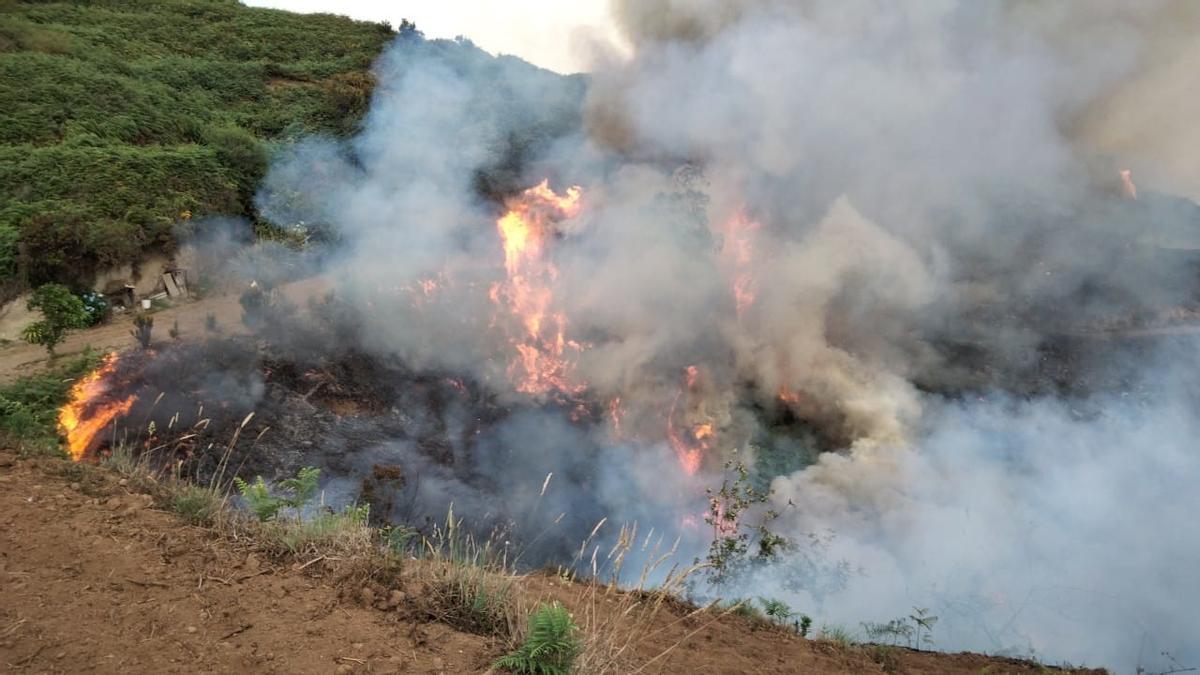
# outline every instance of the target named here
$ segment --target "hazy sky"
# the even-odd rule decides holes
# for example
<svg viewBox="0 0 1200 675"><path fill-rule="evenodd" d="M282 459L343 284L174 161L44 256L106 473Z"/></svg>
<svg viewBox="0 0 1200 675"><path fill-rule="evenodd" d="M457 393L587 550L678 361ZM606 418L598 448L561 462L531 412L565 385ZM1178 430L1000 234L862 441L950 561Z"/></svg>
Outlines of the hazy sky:
<svg viewBox="0 0 1200 675"><path fill-rule="evenodd" d="M243 0L249 5L284 9L301 12L329 12L367 20L388 20L397 26L402 18L410 19L429 37L452 37L463 35L490 52L516 55L537 65L561 72L573 72L587 69L589 46L597 37L611 42L615 33L608 15L608 0Z"/></svg>

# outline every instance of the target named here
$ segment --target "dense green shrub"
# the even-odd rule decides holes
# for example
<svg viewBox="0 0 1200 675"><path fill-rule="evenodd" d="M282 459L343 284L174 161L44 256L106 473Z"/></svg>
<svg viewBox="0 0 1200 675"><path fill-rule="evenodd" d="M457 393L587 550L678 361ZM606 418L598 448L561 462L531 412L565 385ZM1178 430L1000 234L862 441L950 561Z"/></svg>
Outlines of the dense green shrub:
<svg viewBox="0 0 1200 675"><path fill-rule="evenodd" d="M301 14L247 7L234 0L88 0L79 2L6 2L0 5L0 289L10 298L15 286L56 282L85 287L99 268L134 261L147 250L172 248L174 227L180 220L212 214L254 215L252 198L268 162L264 141L310 133L345 134L352 132L366 108L374 83L367 69L394 34L389 26L328 15Z"/></svg>
<svg viewBox="0 0 1200 675"><path fill-rule="evenodd" d="M89 324L91 317L82 299L74 294L66 287L59 284L47 284L38 288L27 301L28 310L39 310L42 314L42 318L26 326L21 335L29 343L44 346L52 356L55 348L63 340L67 331L85 327Z"/></svg>

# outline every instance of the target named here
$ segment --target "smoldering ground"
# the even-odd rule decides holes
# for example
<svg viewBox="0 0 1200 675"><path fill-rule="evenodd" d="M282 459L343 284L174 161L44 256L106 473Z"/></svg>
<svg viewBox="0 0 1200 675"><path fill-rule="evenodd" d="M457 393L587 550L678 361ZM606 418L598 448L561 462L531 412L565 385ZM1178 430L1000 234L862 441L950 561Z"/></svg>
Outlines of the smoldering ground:
<svg viewBox="0 0 1200 675"><path fill-rule="evenodd" d="M583 539L597 516L649 518L669 527L695 503L656 498L711 483L729 456L771 465L783 532L801 542L820 532L826 557L856 572L815 594L799 559L783 559L739 591L777 594L832 621L889 619L920 603L943 618L936 632L938 647L1036 651L1041 657L1127 665L1145 651L1195 659L1196 551L1185 525L1200 468L1189 449L1197 374L1190 336L1167 348L1098 342L1064 356L1051 347L1114 325L1155 328L1156 316L1196 305L1194 163L1167 135L1189 133L1178 115L1196 105L1184 78L1195 55L1191 3L940 2L915 4L767 0L730 3L617 2L635 54L593 72L581 108L578 80L561 89L548 74L511 62L448 58L446 43L401 39L376 66L379 88L361 133L347 144L312 139L280 154L259 202L267 217L328 222L342 242L325 270L356 314L358 349L413 369L465 375L504 406L528 406L452 462L422 464L423 484L411 490L414 512L436 512L453 499L460 515L488 520L504 500L533 499L546 472L574 475L550 509L580 514L564 535ZM487 290L505 275L495 224L507 196L546 177L553 187L584 186L582 211L554 224L546 289L576 345L571 373L597 407L615 400L629 414L630 438L568 423L572 406L529 399L509 381L512 349ZM716 428L697 478L683 472L663 436L683 390L690 422ZM787 445L767 420L781 408L819 441ZM473 501L458 482L463 467L490 480L487 499ZM422 281L439 288L428 301L412 301ZM687 366L697 366L702 385L680 385ZM1130 102L1141 96L1163 106L1152 114ZM1137 199L1119 171L1133 167Z"/></svg>

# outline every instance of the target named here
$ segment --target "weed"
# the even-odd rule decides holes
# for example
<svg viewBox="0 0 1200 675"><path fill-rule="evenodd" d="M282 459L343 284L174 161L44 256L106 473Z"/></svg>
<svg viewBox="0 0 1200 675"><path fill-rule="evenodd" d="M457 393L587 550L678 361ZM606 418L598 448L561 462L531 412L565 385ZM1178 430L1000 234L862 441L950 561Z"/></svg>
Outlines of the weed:
<svg viewBox="0 0 1200 675"><path fill-rule="evenodd" d="M885 644L894 646L900 644L902 640L906 645L910 644L914 629L904 618L898 618L885 623L865 622L861 624L868 640L875 643Z"/></svg>
<svg viewBox="0 0 1200 675"><path fill-rule="evenodd" d="M111 448L110 452L101 458L99 462L101 466L114 471L120 475L127 478L142 473L147 467L142 455L135 453L131 444L127 443L118 443Z"/></svg>
<svg viewBox="0 0 1200 675"><path fill-rule="evenodd" d="M820 630L819 639L832 643L842 648L847 648L857 645L857 640L852 632L844 627L837 625L823 625Z"/></svg>
<svg viewBox="0 0 1200 675"><path fill-rule="evenodd" d="M300 470L295 478L290 478L280 482L276 488L283 493L278 496L274 495L262 476L257 476L251 484L238 477L233 478L233 482L241 496L261 523L276 518L280 510L285 507L299 510L315 495L321 470L314 467L305 467Z"/></svg>
<svg viewBox="0 0 1200 675"><path fill-rule="evenodd" d="M368 555L375 546L375 532L367 525L368 506L348 506L340 511L324 510L313 517L303 518L298 517L277 519L262 524L260 531L274 551L295 556L324 554L331 555Z"/></svg>
<svg viewBox="0 0 1200 675"><path fill-rule="evenodd" d="M211 523L218 515L224 506L225 500L223 496L211 487L204 487L192 484L182 484L174 489L170 494L168 504L171 510L180 516L187 522L194 525L203 525Z"/></svg>
<svg viewBox="0 0 1200 675"><path fill-rule="evenodd" d="M871 649L870 654L872 661L879 665L884 673L894 673L899 672L900 668L899 658L895 652L894 647L883 645L874 645Z"/></svg>
<svg viewBox="0 0 1200 675"><path fill-rule="evenodd" d="M511 580L506 576L475 566L448 562L430 585L425 600L425 610L430 617L464 632L487 636L510 638L515 631L515 605Z"/></svg>
<svg viewBox="0 0 1200 675"><path fill-rule="evenodd" d="M807 637L812 621L811 617L793 612L788 604L778 599L759 597L765 615L778 624L792 627L796 633L803 637Z"/></svg>
<svg viewBox="0 0 1200 675"><path fill-rule="evenodd" d="M137 314L133 320L134 328L129 332L143 349L148 349L152 341L153 317L146 314Z"/></svg>
<svg viewBox="0 0 1200 675"><path fill-rule="evenodd" d="M578 628L569 612L560 603L541 604L530 618L528 630L523 643L518 649L496 660L493 664L494 668L532 675L565 675L571 672L575 661L582 649L582 644L578 636Z"/></svg>
<svg viewBox="0 0 1200 675"><path fill-rule="evenodd" d="M924 608L914 607L914 613L908 617L914 623L915 631L916 647L920 647L922 644L933 645L932 632L933 627L939 617L930 615L928 608ZM922 631L926 632L922 637Z"/></svg>

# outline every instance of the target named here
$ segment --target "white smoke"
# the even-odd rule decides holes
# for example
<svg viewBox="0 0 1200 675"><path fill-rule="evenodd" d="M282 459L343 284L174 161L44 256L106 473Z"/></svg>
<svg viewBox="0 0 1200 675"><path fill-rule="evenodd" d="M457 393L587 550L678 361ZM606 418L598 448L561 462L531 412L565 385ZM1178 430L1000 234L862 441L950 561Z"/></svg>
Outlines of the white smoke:
<svg viewBox="0 0 1200 675"><path fill-rule="evenodd" d="M778 595L827 621L887 620L922 605L940 616L936 645L1127 666L1145 644L1196 659L1197 545L1186 529L1200 466L1190 444L1197 374L1190 350L1165 367L1144 349L1095 348L1106 363L1079 362L1067 385L1040 371L1044 341L1111 315L1133 314L1191 300L1194 278L1134 243L1157 227L1193 228L1189 208L1156 208L1153 187L1195 196L1197 171L1181 106L1195 52L1189 3L937 1L903 4L855 0L621 1L614 8L635 50L630 59L608 61L589 81L580 134L569 133L579 90L517 63L464 55L446 43L397 43L376 68L380 87L362 132L348 148L320 140L297 145L272 167L260 205L269 217L290 217L293 209L334 225L344 241L331 267L341 294L361 311L365 349L423 369L468 373L506 400L528 402L512 391L486 290L502 273L492 197L550 178L584 186L584 211L560 225L553 241L555 307L569 317L571 336L583 343L575 371L599 402L621 397L635 434L663 424L687 365L704 369L687 414L715 422L721 444L708 469L764 433L759 412L778 408L784 391L792 414L841 450L773 481L782 528L798 542L817 534L827 560L848 562L849 576L827 584L810 548L755 576L746 593ZM458 458L510 500L551 471L572 476L551 510L575 511L585 534L594 517L642 518L667 526L694 507L697 484L680 474L662 438L627 443L548 418L549 413L517 415L481 447ZM497 502L431 463L419 502L431 514L455 498L486 519ZM729 222L754 222L749 265L731 263ZM1123 198L1117 176L1128 165L1147 178L1141 204ZM739 314L730 287L740 272L752 276L755 300ZM439 300L414 306L412 284L437 281ZM1134 384L1109 375L1140 370L1144 396L1125 396ZM978 367L950 353L947 342L981 355Z"/></svg>

